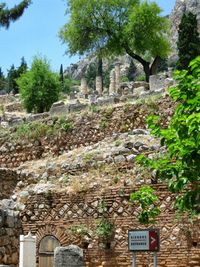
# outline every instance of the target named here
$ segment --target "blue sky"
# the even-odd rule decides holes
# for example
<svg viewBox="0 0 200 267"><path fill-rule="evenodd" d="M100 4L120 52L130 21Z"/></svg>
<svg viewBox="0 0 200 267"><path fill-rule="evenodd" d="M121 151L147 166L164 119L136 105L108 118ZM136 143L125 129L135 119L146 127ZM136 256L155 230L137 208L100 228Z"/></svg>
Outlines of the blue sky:
<svg viewBox="0 0 200 267"><path fill-rule="evenodd" d="M21 60L23 56L30 67L33 57L36 55L46 56L50 62L51 66L54 71L59 71L61 62L65 68L71 64L76 62L79 60L79 56L70 57L65 55L66 45L61 43L58 37L58 30L66 23L67 19L65 13L67 4L67 0L32 0L32 5L27 9L22 17L17 21L11 24L8 30L0 28L0 66L5 74L13 63L17 68L20 64ZM169 14L175 5L175 0L154 0L160 5L164 11L164 14ZM13 1L0 0L0 3L5 2L12 6L20 2L20 0L11 0Z"/></svg>

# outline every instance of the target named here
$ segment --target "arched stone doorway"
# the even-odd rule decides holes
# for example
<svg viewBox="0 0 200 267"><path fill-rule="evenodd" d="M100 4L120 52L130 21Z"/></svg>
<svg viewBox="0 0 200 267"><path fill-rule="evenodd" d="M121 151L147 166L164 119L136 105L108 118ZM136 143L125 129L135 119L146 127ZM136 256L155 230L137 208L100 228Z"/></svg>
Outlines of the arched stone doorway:
<svg viewBox="0 0 200 267"><path fill-rule="evenodd" d="M39 248L39 267L53 267L54 251L55 248L61 245L57 238L51 235L47 235L40 241Z"/></svg>

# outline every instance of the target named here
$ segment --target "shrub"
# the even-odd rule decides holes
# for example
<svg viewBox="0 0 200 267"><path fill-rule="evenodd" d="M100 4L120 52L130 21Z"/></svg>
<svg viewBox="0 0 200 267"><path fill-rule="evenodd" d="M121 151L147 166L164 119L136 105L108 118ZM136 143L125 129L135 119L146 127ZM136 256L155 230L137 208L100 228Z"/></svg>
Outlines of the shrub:
<svg viewBox="0 0 200 267"><path fill-rule="evenodd" d="M58 100L61 87L61 84L59 80L59 76L51 71L50 66L46 59L47 58L41 58L35 57L30 70L23 74L17 79L17 83L20 89L21 98L22 98L24 106L27 112L42 113L49 110L52 104Z"/></svg>
<svg viewBox="0 0 200 267"><path fill-rule="evenodd" d="M145 81L145 75L138 75L137 77L136 75L135 81Z"/></svg>
<svg viewBox="0 0 200 267"><path fill-rule="evenodd" d="M46 125L45 123L37 122L33 122L31 123L27 123L21 124L18 128L17 126L16 131L14 135L14 138L19 139L29 139L27 140L33 139L37 139L41 137L45 136L51 133L51 129L50 126Z"/></svg>
<svg viewBox="0 0 200 267"><path fill-rule="evenodd" d="M103 238L106 239L110 237L112 235L113 231L113 224L109 222L107 218L102 218L98 223L96 227L96 233L99 238Z"/></svg>
<svg viewBox="0 0 200 267"><path fill-rule="evenodd" d="M155 206L158 200L158 197L154 194L154 190L149 186L142 186L139 190L133 193L131 193L130 197L130 201L138 203L141 210L138 215L138 219L141 224L146 224L155 223L155 218L160 214L160 210L159 208Z"/></svg>

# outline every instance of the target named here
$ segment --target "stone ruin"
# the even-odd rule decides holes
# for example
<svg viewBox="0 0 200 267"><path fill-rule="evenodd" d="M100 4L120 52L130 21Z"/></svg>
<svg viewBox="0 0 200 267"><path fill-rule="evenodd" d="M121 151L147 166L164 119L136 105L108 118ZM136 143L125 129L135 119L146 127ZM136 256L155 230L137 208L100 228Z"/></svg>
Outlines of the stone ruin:
<svg viewBox="0 0 200 267"><path fill-rule="evenodd" d="M40 114L26 114L23 110L21 102L20 104L19 96L8 95L4 95L0 96L0 104L4 106L4 111L1 112L0 117L0 126L5 127L13 126L21 124L25 122L31 122L50 117L54 114L67 114L72 112L76 112L87 109L94 105L97 106L108 105L117 103L121 102L125 102L129 100L135 100L145 98L155 94L165 94L168 87L174 84L172 77L172 71L170 70L165 73L150 76L150 81L151 82L147 83L143 81L131 82L120 82L121 71L120 68L120 64L117 62L113 69L111 70L110 75L110 84L107 92L103 92L103 87L102 78L99 76L96 77L96 89L94 92L90 93L86 79L83 75L81 79L81 84L79 89L79 93L75 93L75 92L68 97L68 101L67 105L64 101L60 101L53 104L49 112L47 112Z"/></svg>

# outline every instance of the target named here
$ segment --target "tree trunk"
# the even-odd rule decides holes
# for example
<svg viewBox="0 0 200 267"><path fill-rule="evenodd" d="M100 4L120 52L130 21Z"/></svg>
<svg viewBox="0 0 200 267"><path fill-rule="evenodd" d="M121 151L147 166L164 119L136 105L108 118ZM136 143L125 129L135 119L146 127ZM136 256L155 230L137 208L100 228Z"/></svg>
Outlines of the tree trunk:
<svg viewBox="0 0 200 267"><path fill-rule="evenodd" d="M132 51L127 45L128 44L123 44L123 46L127 54L137 61L142 64L144 72L145 72L145 78L146 82L149 82L149 78L151 74L152 75L156 74L158 65L160 62L161 58L158 56L156 56L153 62L150 67L150 62L147 61L142 58L138 55L133 52Z"/></svg>
<svg viewBox="0 0 200 267"><path fill-rule="evenodd" d="M158 73L157 72L158 66L161 61L161 57L157 56L156 56L152 64L151 63L150 71L150 75L154 75Z"/></svg>
<svg viewBox="0 0 200 267"><path fill-rule="evenodd" d="M145 80L148 84L149 82L149 78L151 74L150 69L150 63L148 62L146 62L142 64L141 62L142 66L143 64L143 69L145 73Z"/></svg>

